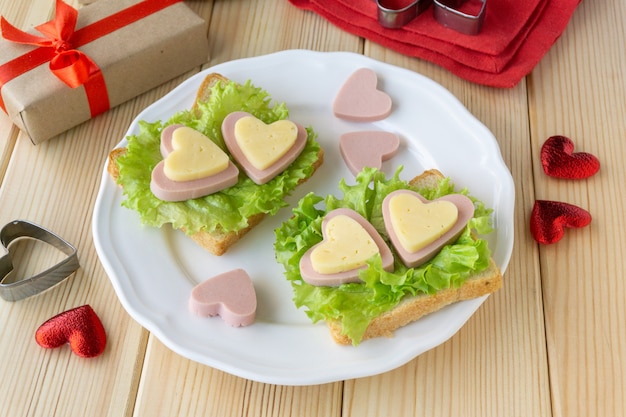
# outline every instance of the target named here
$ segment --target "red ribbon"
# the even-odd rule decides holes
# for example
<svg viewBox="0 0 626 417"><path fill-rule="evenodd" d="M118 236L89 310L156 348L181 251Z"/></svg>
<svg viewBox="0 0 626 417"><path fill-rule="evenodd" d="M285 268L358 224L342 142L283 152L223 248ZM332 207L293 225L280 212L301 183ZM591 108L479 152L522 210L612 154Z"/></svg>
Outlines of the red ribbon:
<svg viewBox="0 0 626 417"><path fill-rule="evenodd" d="M60 0L56 0L56 8L55 19L35 27L44 37L27 33L16 28L1 17L0 22L3 38L13 42L38 46L39 47L0 66L0 91L7 82L48 61L51 72L71 88L84 86L92 117L109 110L110 106L107 88L101 70L92 59L77 48L183 0L145 0L75 31L78 11ZM7 112L0 94L0 107Z"/></svg>

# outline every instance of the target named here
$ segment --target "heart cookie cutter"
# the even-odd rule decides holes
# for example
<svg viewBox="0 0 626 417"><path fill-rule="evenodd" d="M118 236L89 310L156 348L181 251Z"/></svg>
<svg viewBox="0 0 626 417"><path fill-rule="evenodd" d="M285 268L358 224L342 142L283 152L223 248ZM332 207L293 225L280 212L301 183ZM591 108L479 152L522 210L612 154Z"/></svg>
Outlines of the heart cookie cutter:
<svg viewBox="0 0 626 417"><path fill-rule="evenodd" d="M462 12L458 8L468 0L415 0L408 5L403 7L398 7L391 3L397 3L392 0L376 0L378 11L378 21L384 27L394 29L400 28L407 24L426 10L432 3L434 6L433 11L433 15L436 21L443 26L464 34L471 35L475 35L479 33L483 24L486 11L486 6L487 0L480 0L481 6L479 12L475 15Z"/></svg>
<svg viewBox="0 0 626 417"><path fill-rule="evenodd" d="M414 19L426 10L433 2L433 0L415 0L406 6L404 7L397 7L394 3L394 1L384 0L376 0L378 11L378 21L383 27L395 29L402 27Z"/></svg>
<svg viewBox="0 0 626 417"><path fill-rule="evenodd" d="M15 220L5 225L0 231L0 241L3 245L0 249L0 297L8 301L17 301L39 293L57 284L69 276L79 268L79 264L76 249L69 243L54 233L36 224L23 220ZM29 238L39 240L49 244L67 255L63 260L44 271L29 278L21 279L5 283L5 279L13 269L13 265L8 248L11 243L20 238Z"/></svg>

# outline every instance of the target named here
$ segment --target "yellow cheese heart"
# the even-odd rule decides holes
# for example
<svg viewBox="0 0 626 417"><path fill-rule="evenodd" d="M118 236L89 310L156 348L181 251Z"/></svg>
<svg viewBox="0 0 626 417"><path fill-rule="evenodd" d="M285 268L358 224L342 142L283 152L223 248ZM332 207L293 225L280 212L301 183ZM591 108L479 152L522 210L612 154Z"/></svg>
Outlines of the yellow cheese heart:
<svg viewBox="0 0 626 417"><path fill-rule="evenodd" d="M425 247L440 237L453 227L458 218L458 207L450 201L439 201L424 203L418 198L407 193L400 193L389 200L390 219L395 232L402 247L409 252L415 252Z"/></svg>
<svg viewBox="0 0 626 417"><path fill-rule="evenodd" d="M280 120L268 125L256 118L251 116L247 116L240 119L235 123L234 134L237 144L250 163L258 170L264 170L268 168L286 154L296 141L298 129L295 123L287 120Z"/></svg>
<svg viewBox="0 0 626 417"><path fill-rule="evenodd" d="M205 135L189 127L180 127L173 132L172 137L172 145L173 151L164 159L164 173L171 181L190 181L214 175L224 170L228 167L229 161L227 154Z"/></svg>
<svg viewBox="0 0 626 417"><path fill-rule="evenodd" d="M324 240L313 249L311 253L311 264L314 270L321 274L331 274L338 273L358 268L366 264L367 260L380 251L372 237L369 234L356 220L346 215L339 215L330 219L326 224L324 232Z"/></svg>

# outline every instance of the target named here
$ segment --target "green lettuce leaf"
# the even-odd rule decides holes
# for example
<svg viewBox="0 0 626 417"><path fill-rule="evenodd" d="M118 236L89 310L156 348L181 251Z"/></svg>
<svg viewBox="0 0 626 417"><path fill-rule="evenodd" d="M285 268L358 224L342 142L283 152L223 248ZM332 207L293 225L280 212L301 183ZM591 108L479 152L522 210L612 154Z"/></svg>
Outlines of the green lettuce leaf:
<svg viewBox="0 0 626 417"><path fill-rule="evenodd" d="M272 106L268 93L248 82L242 85L233 82L219 83L214 86L208 102L198 104L198 111L184 110L172 116L168 121L140 122L138 134L127 137L128 142L126 154L118 159L119 175L118 182L122 187L125 198L122 205L138 212L142 222L147 225L157 227L170 223L175 229L184 229L189 236L202 229L208 232L217 230L238 231L248 226L247 218L262 213L272 215L286 205L284 198L292 192L299 182L311 176L313 172L313 163L317 161L320 148L316 134L311 128L307 128L307 142L302 153L286 170L265 184L257 185L241 171L237 185L205 197L181 202L167 202L156 198L150 190L151 171L162 158L159 148L161 130L171 124L182 124L198 130L213 140L218 146L227 151L221 132L221 124L225 117L233 111L246 111L268 124L288 117L288 110L283 103Z"/></svg>
<svg viewBox="0 0 626 417"><path fill-rule="evenodd" d="M356 184L351 186L342 181L339 186L344 196L340 199L330 195L324 198L311 193L305 196L293 210L293 216L275 230L275 245L276 259L284 266L286 278L292 283L294 302L298 308L304 307L307 314L313 322L340 320L344 334L356 345L360 343L364 333L372 319L394 308L406 295L431 294L443 289L460 286L469 276L488 268L491 253L485 240L472 238L472 230L479 234L491 233L491 209L487 209L483 203L468 195L467 190L457 191L448 178L442 179L435 188L415 188L399 178L401 166L390 179L383 172L367 167L356 177ZM462 193L474 201L475 211L473 218L455 243L446 246L430 261L416 268L407 268L396 257L394 273L383 270L380 255L376 255L368 261L368 267L359 274L362 282L345 284L337 287L313 286L303 281L299 268L299 260L308 249L322 240L321 223L325 214L337 208L346 207L356 211L370 221L389 244L382 217L382 200L391 192L400 189L412 189L430 200L452 193ZM324 208L319 207L323 201Z"/></svg>

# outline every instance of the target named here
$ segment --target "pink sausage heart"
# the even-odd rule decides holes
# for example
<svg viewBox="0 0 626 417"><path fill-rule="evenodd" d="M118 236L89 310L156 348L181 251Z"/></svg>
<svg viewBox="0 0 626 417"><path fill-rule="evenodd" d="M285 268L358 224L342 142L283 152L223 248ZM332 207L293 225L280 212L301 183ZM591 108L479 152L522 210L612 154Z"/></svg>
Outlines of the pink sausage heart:
<svg viewBox="0 0 626 417"><path fill-rule="evenodd" d="M530 221L530 230L533 237L538 243L545 244L552 244L558 242L564 236L565 228L579 228L587 226L592 220L591 216L589 212L577 206L567 203L557 201L537 200L534 204Z"/></svg>
<svg viewBox="0 0 626 417"><path fill-rule="evenodd" d="M430 201L418 193L408 190L398 190L389 194L383 201L383 217L386 231L395 249L402 261L407 267L412 268L416 267L426 262L434 257L441 249L444 246L455 241L463 231L474 213L474 206L472 201L467 197L461 194L452 194ZM393 223L391 217L390 202L393 197L398 195L403 192L416 199L420 202L427 205L443 201L451 202L457 207L458 213L457 219L450 229L431 243L424 247L414 252L410 252L404 248L400 241L399 232L394 229Z"/></svg>
<svg viewBox="0 0 626 417"><path fill-rule="evenodd" d="M568 138L564 136L552 136L545 141L541 149L541 161L545 173L550 176L563 179L582 179L590 177L597 173L600 168L600 162L595 156L589 153L581 152L574 152L574 143Z"/></svg>
<svg viewBox="0 0 626 417"><path fill-rule="evenodd" d="M311 255L317 246L325 244L327 239L326 226L331 219L336 216L345 215L357 221L370 236L377 246L382 260L383 268L388 271L393 271L394 267L394 259L391 251L383 239L371 223L355 211L347 208L340 208L327 213L322 222L322 232L324 236L324 240L317 245L312 246L300 259L300 269L301 275L304 281L312 285L321 286L338 286L346 283L357 282L361 282L359 276L359 271L367 267L367 265L342 272L329 274L318 273L313 267L311 259Z"/></svg>
<svg viewBox="0 0 626 417"><path fill-rule="evenodd" d="M392 158L398 152L400 140L396 134L390 132L380 131L360 131L343 134L340 138L339 148L344 161L352 173L355 177L365 166L375 168L380 170L382 166L382 162Z"/></svg>
<svg viewBox="0 0 626 417"><path fill-rule="evenodd" d="M367 121L375 121L384 119L391 113L392 105L392 101L389 95L384 92L377 89L377 75L373 70L366 68L362 68L357 70L350 76L336 95L333 105L333 111L336 117L343 119L362 122Z"/></svg>
<svg viewBox="0 0 626 417"><path fill-rule="evenodd" d="M242 269L236 269L212 277L194 287L191 293L189 304L190 310L195 314L202 317L220 316L222 320L233 327L246 326L252 324L255 319L257 304L256 293L252 282L246 271Z"/></svg>
<svg viewBox="0 0 626 417"><path fill-rule="evenodd" d="M237 184L239 171L237 167L231 162L229 162L227 169L214 175L198 179L187 181L175 181L170 179L165 175L164 168L164 161L162 160L155 167L152 172L151 182L150 187L153 194L158 198L165 201L184 201L201 197L211 194ZM174 149L172 144L173 132L184 125L171 125L162 130L160 148L163 158L167 157Z"/></svg>
<svg viewBox="0 0 626 417"><path fill-rule="evenodd" d="M229 114L224 120L221 127L224 140L228 149L233 157L239 164L244 172L257 184L263 184L268 182L288 167L300 154L306 145L307 137L307 132L305 128L299 124L294 122L297 127L297 135L294 143L292 147L272 165L265 169L257 169L248 159L239 144L235 132L235 125L242 118L254 116L246 112L238 111Z"/></svg>
<svg viewBox="0 0 626 417"><path fill-rule="evenodd" d="M68 343L71 349L76 355L87 358L98 356L104 351L106 344L106 332L99 318L92 308L88 305L84 305L61 313L48 320L38 328L35 335L36 341L39 345L45 348L56 348Z"/></svg>

